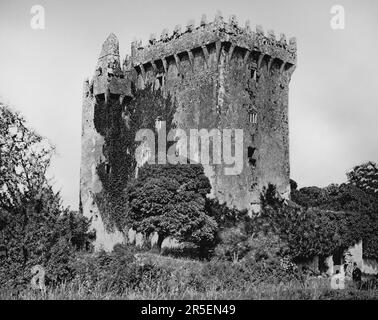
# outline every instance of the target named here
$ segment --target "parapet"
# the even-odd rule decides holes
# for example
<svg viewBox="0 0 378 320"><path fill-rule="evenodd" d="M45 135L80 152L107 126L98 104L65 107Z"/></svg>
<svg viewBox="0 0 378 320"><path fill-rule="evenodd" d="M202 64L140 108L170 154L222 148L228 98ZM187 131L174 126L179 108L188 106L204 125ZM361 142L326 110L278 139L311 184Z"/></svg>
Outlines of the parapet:
<svg viewBox="0 0 378 320"><path fill-rule="evenodd" d="M214 20L208 23L204 14L197 27L192 19L187 24L184 31L178 24L170 35L168 30L164 29L159 39L152 34L147 45L143 45L141 41L134 41L131 46L131 61L134 66L142 65L146 63L172 56L198 48L202 48L208 45L227 42L232 44L234 47L240 47L251 52L255 51L260 53L280 60L291 65L296 65L296 51L297 53L296 39L292 38L287 41L284 33L277 39L273 31L264 32L261 26L257 26L254 31L251 30L249 22L247 20L245 27L240 27L235 16L231 16L228 22L224 21L222 15L218 13Z"/></svg>

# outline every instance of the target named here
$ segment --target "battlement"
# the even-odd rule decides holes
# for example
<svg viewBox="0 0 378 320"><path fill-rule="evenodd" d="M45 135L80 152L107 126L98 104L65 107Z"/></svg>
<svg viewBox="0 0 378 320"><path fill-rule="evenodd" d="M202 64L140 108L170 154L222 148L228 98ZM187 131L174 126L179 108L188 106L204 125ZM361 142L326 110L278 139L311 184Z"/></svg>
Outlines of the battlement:
<svg viewBox="0 0 378 320"><path fill-rule="evenodd" d="M170 35L167 29L164 29L159 39L153 34L150 37L149 43L143 47L142 41L134 41L131 45L131 54L130 61L132 66L136 67L172 56L176 58L183 53L190 53L191 50L202 49L206 51L208 47L215 45L219 51L221 45L225 43L229 45L228 49L232 53L235 49L240 48L248 53L255 52L263 56L271 57L271 60L276 59L281 60L283 64L296 65L296 56L297 46L295 38L290 38L288 42L284 33L277 39L273 31L269 31L265 33L261 26L257 26L254 31L251 30L249 21L247 21L245 27L240 27L235 16L231 16L228 22L224 21L222 15L218 13L214 20L208 23L204 14L197 27L192 19L187 23L184 32L178 24Z"/></svg>

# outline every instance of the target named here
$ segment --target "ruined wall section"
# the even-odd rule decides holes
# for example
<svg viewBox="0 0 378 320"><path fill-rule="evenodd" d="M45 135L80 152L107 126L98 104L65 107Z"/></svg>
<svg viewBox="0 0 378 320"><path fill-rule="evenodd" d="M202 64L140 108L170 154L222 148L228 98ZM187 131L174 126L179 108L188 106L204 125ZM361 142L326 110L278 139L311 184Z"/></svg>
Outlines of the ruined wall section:
<svg viewBox="0 0 378 320"><path fill-rule="evenodd" d="M295 68L296 60L296 40L291 38L288 44L283 34L278 41L271 31L266 36L259 26L253 33L248 25L244 28L239 27L233 16L227 24L219 15L214 22L208 24L202 19L200 26L194 27L194 23L189 23L183 33L178 26L170 37L165 29L158 42L153 35L145 48L139 41L132 43L131 57L128 58L129 66L137 75L137 86L141 88L148 83L153 83L156 88L161 87L177 99L178 108L175 120L178 127L184 129L199 128L244 129L244 159L243 172L236 176L224 176L224 165L214 165L204 168L212 184L213 192L219 199L239 208L251 208L251 203L258 204L260 191L268 182L275 183L282 194L288 193L289 187L288 97L288 87L291 75Z"/></svg>

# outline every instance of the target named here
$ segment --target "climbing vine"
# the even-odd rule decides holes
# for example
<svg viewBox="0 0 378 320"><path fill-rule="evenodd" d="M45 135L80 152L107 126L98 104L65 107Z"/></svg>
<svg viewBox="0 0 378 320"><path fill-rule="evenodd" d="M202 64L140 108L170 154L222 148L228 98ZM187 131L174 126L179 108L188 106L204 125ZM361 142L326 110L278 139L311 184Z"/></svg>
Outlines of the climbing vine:
<svg viewBox="0 0 378 320"><path fill-rule="evenodd" d="M303 188L299 190L293 190L291 196L296 203L302 206L302 209L296 209L301 215L294 215L290 225L289 224L284 232L291 233L293 246L298 253L301 252L307 255L312 251L313 254L327 256L339 248L345 249L354 245L361 240L363 241L363 254L364 258L378 259L378 198L349 183L338 185L331 185L325 188L311 187ZM311 249L300 248L303 244L308 244ZM301 217L300 221L297 217ZM297 221L298 226L295 225Z"/></svg>
<svg viewBox="0 0 378 320"><path fill-rule="evenodd" d="M124 198L124 190L128 182L135 174L136 165L135 152L140 143L134 140L138 130L143 129L149 129L156 132L155 124L157 119L166 121L167 133L173 126L173 119L176 108L176 103L169 94L165 95L161 90L153 90L151 84L142 89L137 89L133 88L133 99L123 105L119 104L119 99L111 99L106 103L97 103L95 107L94 123L96 129L104 138L104 142L103 153L105 158L97 165L97 172L100 180L103 186L103 190L95 195L95 200L106 228L109 232L115 229L122 230L125 228L123 216L125 215L127 202Z"/></svg>

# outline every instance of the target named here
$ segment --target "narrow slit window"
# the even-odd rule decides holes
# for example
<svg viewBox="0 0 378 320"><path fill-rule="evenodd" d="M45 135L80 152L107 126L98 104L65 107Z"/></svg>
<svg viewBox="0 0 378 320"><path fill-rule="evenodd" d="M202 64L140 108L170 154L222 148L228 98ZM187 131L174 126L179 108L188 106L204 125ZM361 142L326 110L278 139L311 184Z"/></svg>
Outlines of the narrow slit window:
<svg viewBox="0 0 378 320"><path fill-rule="evenodd" d="M256 159L254 158L254 154L256 150L256 148L250 147L248 147L248 155L247 153L249 164L254 168L256 165Z"/></svg>

